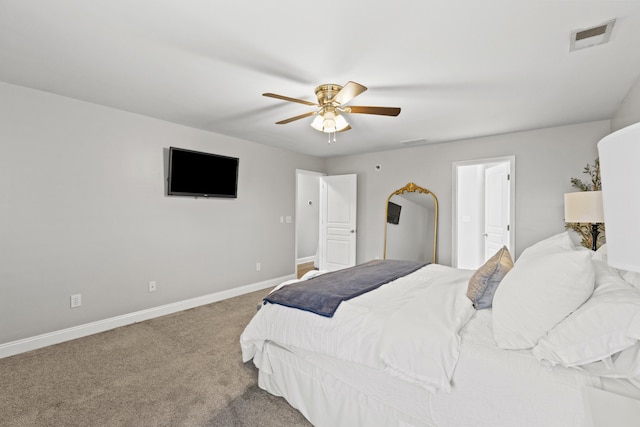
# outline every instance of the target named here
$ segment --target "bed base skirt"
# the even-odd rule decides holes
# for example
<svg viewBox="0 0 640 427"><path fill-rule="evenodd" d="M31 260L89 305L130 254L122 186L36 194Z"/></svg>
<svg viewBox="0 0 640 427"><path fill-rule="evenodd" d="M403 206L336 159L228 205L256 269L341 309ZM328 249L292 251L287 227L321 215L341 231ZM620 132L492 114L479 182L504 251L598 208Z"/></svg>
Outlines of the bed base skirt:
<svg viewBox="0 0 640 427"><path fill-rule="evenodd" d="M367 385L376 390L364 391L358 386L338 378L316 364L310 363L292 352L269 341L264 347L262 356L268 358L270 369L259 369L258 386L274 395L280 396L286 399L290 405L298 410L316 427L352 427L356 426L381 427L437 427L432 423L427 421L429 404L427 392L414 385L398 381L399 384L383 386L373 378ZM417 409L398 408L394 406L403 401L408 404L407 395L412 393L423 394L424 399ZM367 369L355 365L347 368L363 371ZM374 371L370 372L373 377L379 377L381 373ZM404 412L410 410L423 412L411 414ZM411 401L415 402L417 397L413 394Z"/></svg>
<svg viewBox="0 0 640 427"><path fill-rule="evenodd" d="M285 399L316 427L352 427L356 426L379 427L445 427L465 425L500 427L512 427L516 425L526 427L581 427L588 425L582 394L584 387L603 388L600 381L572 371L560 372L557 378L539 383L532 381L532 377L544 377L551 374L543 369L522 376L519 369L512 369L509 378L500 379L497 373L504 370L499 361L487 355L479 365L461 360L460 371L483 370L487 374L478 381L459 385L452 393L430 393L418 386L385 374L381 371L339 361L323 356L288 349L267 341L254 360L259 369L258 384L261 389ZM522 364L523 372L532 372ZM519 362L531 362L527 357Z"/></svg>

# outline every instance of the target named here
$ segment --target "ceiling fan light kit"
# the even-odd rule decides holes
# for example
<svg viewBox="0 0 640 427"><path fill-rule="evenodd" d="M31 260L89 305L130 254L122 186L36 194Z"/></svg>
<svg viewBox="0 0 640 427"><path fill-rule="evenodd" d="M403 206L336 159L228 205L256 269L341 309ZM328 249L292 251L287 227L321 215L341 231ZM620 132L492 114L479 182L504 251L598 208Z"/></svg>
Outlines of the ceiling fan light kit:
<svg viewBox="0 0 640 427"><path fill-rule="evenodd" d="M340 113L368 114L392 116L397 116L402 109L395 107L351 106L343 106L368 88L360 84L350 81L344 86L333 84L325 84L315 87L315 94L318 101L315 103L304 100L271 93L264 93L263 96L270 97L290 102L294 102L319 108L315 111L304 113L275 123L278 124L284 124L317 114L311 124L314 129L326 133L334 134L333 142L335 142L335 132L347 131L351 128L344 116Z"/></svg>
<svg viewBox="0 0 640 427"><path fill-rule="evenodd" d="M313 128L319 131L327 133L333 133L346 130L349 126L346 120L342 115L338 114L334 111L327 110L318 114L311 124Z"/></svg>

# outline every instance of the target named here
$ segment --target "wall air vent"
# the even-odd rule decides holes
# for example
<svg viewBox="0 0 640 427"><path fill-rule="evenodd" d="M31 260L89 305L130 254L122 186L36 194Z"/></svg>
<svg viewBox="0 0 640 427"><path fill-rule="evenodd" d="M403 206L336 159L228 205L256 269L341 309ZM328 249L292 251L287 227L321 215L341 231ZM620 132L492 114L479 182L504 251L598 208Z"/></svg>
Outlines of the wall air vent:
<svg viewBox="0 0 640 427"><path fill-rule="evenodd" d="M597 26L579 30L575 30L571 32L570 45L570 51L573 51L588 47L594 46L606 43L609 41L613 27L615 23L615 19Z"/></svg>

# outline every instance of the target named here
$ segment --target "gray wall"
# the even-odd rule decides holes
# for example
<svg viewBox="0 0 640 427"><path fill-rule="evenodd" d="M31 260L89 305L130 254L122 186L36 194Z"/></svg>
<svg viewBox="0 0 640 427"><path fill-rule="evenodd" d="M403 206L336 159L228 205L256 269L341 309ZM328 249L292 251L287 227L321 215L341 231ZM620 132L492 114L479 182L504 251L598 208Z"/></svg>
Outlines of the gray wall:
<svg viewBox="0 0 640 427"><path fill-rule="evenodd" d="M0 83L0 343L11 341L144 309L293 274L294 244L294 223L280 224L280 216L293 216L295 208L295 169L324 170L324 160L297 154L21 87ZM240 157L238 198L234 200L167 197L164 192L164 149L173 146ZM82 293L82 308L70 309L70 294ZM157 281L158 292L148 293L148 281ZM263 264L260 272L256 271L256 262Z"/></svg>
<svg viewBox="0 0 640 427"><path fill-rule="evenodd" d="M436 144L362 155L332 158L327 160L327 174L332 175L346 173L358 173L358 211L357 262L361 263L378 257L382 259L385 203L389 194L411 181L434 192L439 200L438 262L447 265L451 264L452 216L452 162L516 155L516 257L526 247L547 236L564 230L563 213L563 193L575 190L571 187L570 178L575 177L583 178L582 172L585 165L593 162L597 155L597 142L610 132L610 120L582 124L522 132L443 144ZM375 164L383 165L380 171L375 170Z"/></svg>
<svg viewBox="0 0 640 427"><path fill-rule="evenodd" d="M612 126L611 130L612 132L635 123L640 122L640 77L627 95L612 120Z"/></svg>

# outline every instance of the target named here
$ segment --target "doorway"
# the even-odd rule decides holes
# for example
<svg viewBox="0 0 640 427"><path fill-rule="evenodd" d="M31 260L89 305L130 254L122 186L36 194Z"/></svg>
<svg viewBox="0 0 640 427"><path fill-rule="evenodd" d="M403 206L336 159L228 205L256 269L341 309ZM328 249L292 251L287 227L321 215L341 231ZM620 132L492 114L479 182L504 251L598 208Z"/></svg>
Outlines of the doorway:
<svg viewBox="0 0 640 427"><path fill-rule="evenodd" d="M301 170L296 170L296 199L295 222L295 270L298 278L308 271L314 269L318 268L319 234L320 226L320 178L326 174L311 171Z"/></svg>
<svg viewBox="0 0 640 427"><path fill-rule="evenodd" d="M331 271L356 265L356 225L357 179L355 174L329 176L323 173L301 170L296 170L295 250L295 270L298 277L310 270L317 269Z"/></svg>
<svg viewBox="0 0 640 427"><path fill-rule="evenodd" d="M453 266L466 269L477 269L504 244L513 255L515 247L515 156L457 162L453 163L453 229L452 254Z"/></svg>
<svg viewBox="0 0 640 427"><path fill-rule="evenodd" d="M320 224L319 239L318 264L319 270L334 271L354 266L356 262L356 231L357 209L357 174L346 174L320 177Z"/></svg>

